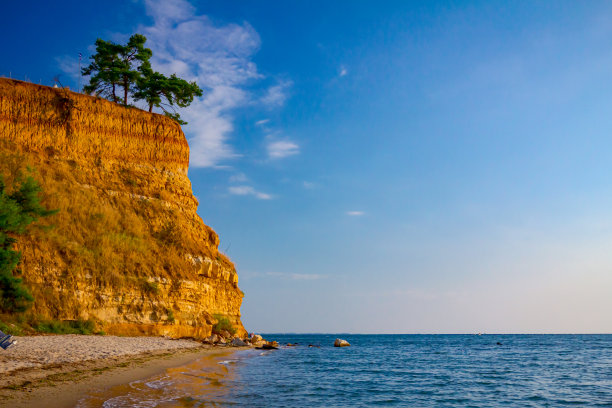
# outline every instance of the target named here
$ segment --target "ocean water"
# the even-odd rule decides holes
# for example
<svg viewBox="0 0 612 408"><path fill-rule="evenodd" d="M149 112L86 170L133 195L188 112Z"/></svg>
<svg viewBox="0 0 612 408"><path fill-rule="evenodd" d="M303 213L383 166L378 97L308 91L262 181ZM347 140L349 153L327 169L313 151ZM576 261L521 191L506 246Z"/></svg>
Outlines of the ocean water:
<svg viewBox="0 0 612 408"><path fill-rule="evenodd" d="M271 351L251 350L223 354L168 371L154 378L135 382L118 389L90 396L79 406L130 407L209 407L213 406L266 407L347 407L351 406L430 407L612 407L612 335L313 335L289 335L267 334L266 338L300 345ZM333 342L336 337L347 339L353 346L345 348L333 348Z"/></svg>

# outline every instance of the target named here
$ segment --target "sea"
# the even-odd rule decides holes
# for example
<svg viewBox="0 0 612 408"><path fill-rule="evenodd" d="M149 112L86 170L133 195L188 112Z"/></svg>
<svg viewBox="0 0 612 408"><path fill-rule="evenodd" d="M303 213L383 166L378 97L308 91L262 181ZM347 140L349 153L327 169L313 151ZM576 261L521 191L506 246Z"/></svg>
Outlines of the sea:
<svg viewBox="0 0 612 408"><path fill-rule="evenodd" d="M80 402L79 407L309 407L606 407L612 407L612 335L495 335L364 335L342 334L264 334L265 338L278 341L282 347L278 350L245 350L236 352L226 351L171 369L154 377L88 395ZM341 348L332 347L336 338L346 339L352 346ZM297 346L283 346L289 343Z"/></svg>

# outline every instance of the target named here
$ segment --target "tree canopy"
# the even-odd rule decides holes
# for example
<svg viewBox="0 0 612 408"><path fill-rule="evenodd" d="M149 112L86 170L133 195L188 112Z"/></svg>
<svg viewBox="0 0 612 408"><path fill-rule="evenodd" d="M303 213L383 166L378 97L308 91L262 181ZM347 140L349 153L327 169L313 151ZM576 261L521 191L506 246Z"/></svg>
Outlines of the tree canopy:
<svg viewBox="0 0 612 408"><path fill-rule="evenodd" d="M90 57L92 61L90 65L82 69L82 75L90 75L90 82L82 89L88 94L94 93L127 106L130 97L137 101L145 101L150 113L154 107L162 108L163 113L182 124L186 124L173 107L188 107L196 96L202 96L203 92L195 82L189 82L173 74L169 77L153 70L150 61L152 54L151 50L145 47L146 37L140 34L133 34L126 45L118 44L100 39L96 39L96 53ZM122 101L118 96L119 88L123 90Z"/></svg>
<svg viewBox="0 0 612 408"><path fill-rule="evenodd" d="M134 34L125 45L118 44L100 39L96 39L96 53L91 58L93 62L82 70L82 75L91 75L90 83L83 88L86 93L96 93L118 103L117 87L123 87L123 104L127 105L131 87L137 80L140 72L136 69L141 66L150 67L151 50L143 46L147 38L139 34Z"/></svg>
<svg viewBox="0 0 612 408"><path fill-rule="evenodd" d="M14 275L21 256L19 252L14 250L13 246L17 241L15 236L23 233L28 226L39 218L54 214L56 210L49 210L42 206L39 199L40 187L30 175L20 179L18 187L11 192L7 189L2 177L0 175L0 312L20 312L25 310L33 300L32 295L22 284L22 280Z"/></svg>

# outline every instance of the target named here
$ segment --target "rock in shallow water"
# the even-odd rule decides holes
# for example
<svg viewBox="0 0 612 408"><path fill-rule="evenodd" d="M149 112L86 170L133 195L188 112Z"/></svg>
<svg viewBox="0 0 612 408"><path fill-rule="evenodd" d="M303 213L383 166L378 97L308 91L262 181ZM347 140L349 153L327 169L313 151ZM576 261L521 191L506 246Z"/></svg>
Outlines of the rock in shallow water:
<svg viewBox="0 0 612 408"><path fill-rule="evenodd" d="M348 341L341 339L337 338L334 343L334 347L346 347L350 346L350 343Z"/></svg>
<svg viewBox="0 0 612 408"><path fill-rule="evenodd" d="M262 349L267 350L278 349L279 345L278 342L274 341L270 341L272 342L266 342L264 343L260 346L256 347L256 349Z"/></svg>

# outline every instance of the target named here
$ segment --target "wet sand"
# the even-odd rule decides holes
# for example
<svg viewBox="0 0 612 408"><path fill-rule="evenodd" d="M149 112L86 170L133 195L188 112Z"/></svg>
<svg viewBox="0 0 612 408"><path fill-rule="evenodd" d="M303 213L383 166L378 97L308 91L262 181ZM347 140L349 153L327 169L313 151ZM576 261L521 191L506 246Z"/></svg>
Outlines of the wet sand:
<svg viewBox="0 0 612 408"><path fill-rule="evenodd" d="M34 336L17 338L17 344L5 351L0 350L0 407L74 407L81 398L93 391L98 392L159 374L170 368L184 365L207 356L228 355L241 348L223 348L204 345L198 342L187 340L174 340L157 337L125 337L103 336L61 335L59 336Z"/></svg>

